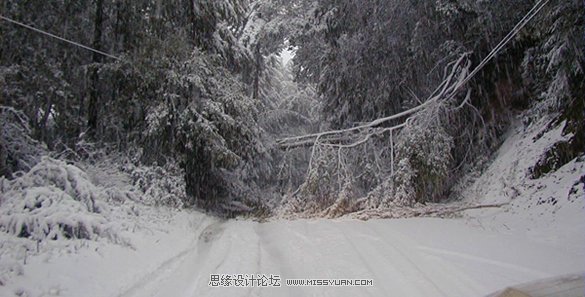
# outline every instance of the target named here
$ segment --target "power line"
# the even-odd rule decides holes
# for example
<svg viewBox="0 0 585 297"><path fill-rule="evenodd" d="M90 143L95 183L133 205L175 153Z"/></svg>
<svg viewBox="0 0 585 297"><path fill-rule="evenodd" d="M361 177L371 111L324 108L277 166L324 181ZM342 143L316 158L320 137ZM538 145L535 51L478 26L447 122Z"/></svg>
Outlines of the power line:
<svg viewBox="0 0 585 297"><path fill-rule="evenodd" d="M470 72L467 76L455 89L449 98L449 99L455 95L457 90L458 90L469 81L489 62L521 31L527 23L531 21L542 9L543 7L547 5L550 0L539 0L532 8L514 27L492 50L480 63L477 67Z"/></svg>
<svg viewBox="0 0 585 297"><path fill-rule="evenodd" d="M446 81L443 81L427 99L424 103L410 109L388 117L380 118L368 123L354 127L345 129L333 130L299 136L277 139L277 144L284 146L287 142L296 141L307 141L304 139L311 139L316 138L318 141L319 137L362 130L376 126L382 123L415 113L440 99L440 96L445 94L445 90L450 89L444 100L452 99L463 86L468 82L480 71L527 25L551 0L538 0L535 4L513 28L490 52L473 70L462 79L458 81L453 85L448 84L454 74L453 72ZM455 64L453 71L457 68L463 56ZM444 89L437 95L434 94L442 88Z"/></svg>
<svg viewBox="0 0 585 297"><path fill-rule="evenodd" d="M0 14L0 19L1 19L14 24L42 34L51 37L85 49L102 55L116 60L122 61L122 59L110 54L90 47L70 40L64 38L56 35L36 28L1 15Z"/></svg>

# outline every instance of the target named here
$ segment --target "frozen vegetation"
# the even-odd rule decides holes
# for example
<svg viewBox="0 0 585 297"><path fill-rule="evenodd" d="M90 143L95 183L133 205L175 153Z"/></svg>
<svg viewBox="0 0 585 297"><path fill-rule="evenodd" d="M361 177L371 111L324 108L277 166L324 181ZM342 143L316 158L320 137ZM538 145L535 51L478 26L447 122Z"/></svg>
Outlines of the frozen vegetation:
<svg viewBox="0 0 585 297"><path fill-rule="evenodd" d="M385 296L389 292L404 296L483 296L513 285L582 272L585 262L585 203L583 187L584 159L578 158L540 178L530 179L530 169L550 146L565 138L561 133L564 123L550 128L548 120L543 119L530 125L517 121L506 134L506 140L482 171L472 171L463 179L457 202L428 206L425 210L438 210L434 218L376 219L390 213L397 217L412 217L415 210L410 208L356 213L333 220L316 218L292 220L273 218L265 222L246 219L229 220L219 219L197 211L155 206L150 200L161 198L159 193L181 192L181 183L153 183L145 189L145 180L158 173L172 174L160 168L134 168L131 172L125 164L115 163L77 166L46 157L26 173L12 181L2 180L0 267L1 296L243 296L251 294L255 296L327 295L346 296L364 295ZM210 274L239 273L277 274L283 277L283 288L214 288L208 286ZM374 279L373 287L285 287L284 280L292 278L357 278ZM473 209L457 212L448 211L467 205L503 203L497 208Z"/></svg>
<svg viewBox="0 0 585 297"><path fill-rule="evenodd" d="M582 2L541 0L493 1L459 0L414 1L304 0L215 0L211 1L143 0L3 1L0 5L0 296L138 296L532 296L585 296L585 80ZM304 280L364 280L365 286L288 286ZM276 277L280 287L236 286L237 277Z"/></svg>

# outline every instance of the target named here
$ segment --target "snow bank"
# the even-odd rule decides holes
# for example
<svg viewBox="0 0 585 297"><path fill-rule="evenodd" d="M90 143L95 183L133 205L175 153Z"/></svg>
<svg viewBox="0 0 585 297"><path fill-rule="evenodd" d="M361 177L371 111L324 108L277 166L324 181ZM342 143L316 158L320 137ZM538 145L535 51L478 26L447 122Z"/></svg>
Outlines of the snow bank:
<svg viewBox="0 0 585 297"><path fill-rule="evenodd" d="M105 195L103 190L92 184L87 174L77 167L55 159L45 157L27 173L9 182L4 182L1 194L3 196L0 208L0 231L19 237L27 238L37 241L77 238L82 239L94 239L98 237L104 237L116 242L120 241L112 225L102 213L98 200Z"/></svg>
<svg viewBox="0 0 585 297"><path fill-rule="evenodd" d="M82 269L66 259L72 259L71 255L85 255L100 269L113 269L117 271L93 272L104 275L115 275L120 268L110 264L105 268L97 264L103 261L102 249L115 250L119 256L116 261L120 262L129 256L134 256L136 261L131 264L144 269L150 262L143 259L157 259L160 263L168 253L192 243L179 238L186 231L173 229L172 243L181 243L176 247L156 245L152 247L161 255L150 254L146 256L132 254L138 247L144 249L143 238L153 235L164 238L168 231L162 231L179 213L175 210L181 207L185 189L180 173L175 172L173 166L135 166L112 155L91 164L80 162L75 165L48 157L43 158L27 172L11 180L0 178L0 296L7 296L2 288L10 287L11 294L34 296L29 293L37 291L25 280L33 278L40 285L47 274L38 276L37 272L46 269L60 271L71 270L73 280L78 275L83 279L94 277L89 274L85 275L86 267ZM43 292L63 294L63 285L47 288L43 286ZM181 227L192 221L185 215L180 221ZM66 260L58 260L66 265L52 263L53 259L62 258ZM23 280L20 287L14 283ZM145 262L141 267L138 262ZM78 291L74 296L80 296Z"/></svg>
<svg viewBox="0 0 585 297"><path fill-rule="evenodd" d="M87 206L81 203L65 192L58 188L49 186L45 187L31 187L15 193L11 195L13 199L8 200L2 210L2 217L0 221L0 228L9 234L38 240L68 238L78 238L91 239L93 235L99 235L107 233L100 227L107 222L102 216L88 211Z"/></svg>
<svg viewBox="0 0 585 297"><path fill-rule="evenodd" d="M467 210L463 216L471 223L489 229L507 233L520 232L539 240L550 242L564 242L567 249L582 249L585 244L582 234L585 229L585 160L582 156L574 159L557 170L546 174L538 178L532 178L532 169L553 145L568 139L572 135L563 135L564 122L556 124L549 117L543 117L539 121L527 126L518 121L510 130L507 138L497 153L493 161L480 176L471 174L466 184L460 185L459 199L471 204L482 204L505 203L503 207L495 209Z"/></svg>

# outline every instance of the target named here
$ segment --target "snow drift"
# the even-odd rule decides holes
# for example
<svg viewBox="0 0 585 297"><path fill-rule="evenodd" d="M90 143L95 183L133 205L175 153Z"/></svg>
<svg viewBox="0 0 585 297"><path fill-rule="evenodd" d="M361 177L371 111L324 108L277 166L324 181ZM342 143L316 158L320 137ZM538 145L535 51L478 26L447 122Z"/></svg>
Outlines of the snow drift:
<svg viewBox="0 0 585 297"><path fill-rule="evenodd" d="M91 183L87 174L77 167L58 160L45 157L27 173L9 182L3 181L4 185L2 189L2 202L0 222L0 230L16 236L28 238L39 241L50 239L73 238L92 239L96 237L103 237L117 241L117 235L108 221L101 212L106 210L99 207L99 199L105 194L102 190Z"/></svg>

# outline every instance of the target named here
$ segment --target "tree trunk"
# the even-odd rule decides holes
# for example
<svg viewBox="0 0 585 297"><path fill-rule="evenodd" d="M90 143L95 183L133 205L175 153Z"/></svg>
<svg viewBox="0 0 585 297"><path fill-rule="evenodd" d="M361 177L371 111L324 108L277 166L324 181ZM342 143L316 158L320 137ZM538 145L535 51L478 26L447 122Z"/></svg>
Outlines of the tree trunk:
<svg viewBox="0 0 585 297"><path fill-rule="evenodd" d="M255 60L256 60L254 81L253 86L253 98L255 99L259 99L259 88L261 72L262 62L262 58L260 50L260 45L258 42L255 47Z"/></svg>
<svg viewBox="0 0 585 297"><path fill-rule="evenodd" d="M50 149L52 146L52 144L48 136L47 127L48 120L53 106L52 93L51 96L47 96L46 103L46 108L45 108L43 116L38 124L38 129L40 133L40 139L47 144Z"/></svg>
<svg viewBox="0 0 585 297"><path fill-rule="evenodd" d="M117 51L124 51L123 29L124 27L124 17L128 18L126 17L128 16L124 16L123 11L122 1L117 1L115 5L115 12L114 35L114 44L113 48Z"/></svg>
<svg viewBox="0 0 585 297"><path fill-rule="evenodd" d="M188 17L189 28L189 32L190 36L189 44L194 45L195 45L197 25L196 20L195 9L194 5L196 5L193 0L186 0Z"/></svg>
<svg viewBox="0 0 585 297"><path fill-rule="evenodd" d="M98 88L99 81L98 68L97 66L101 61L102 56L94 51L92 61L94 65L92 66L89 79L90 79L89 94L88 119L87 125L89 135L93 137L97 137L97 131L99 115L99 107L100 96ZM93 47L97 50L101 50L101 46L103 18L103 0L96 0L96 9L94 25Z"/></svg>

